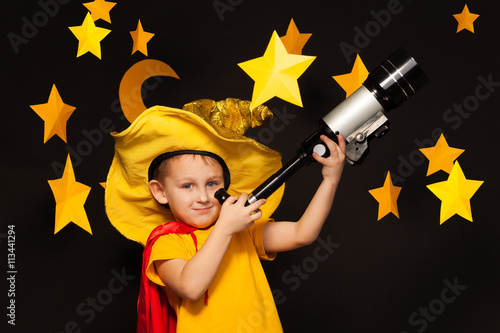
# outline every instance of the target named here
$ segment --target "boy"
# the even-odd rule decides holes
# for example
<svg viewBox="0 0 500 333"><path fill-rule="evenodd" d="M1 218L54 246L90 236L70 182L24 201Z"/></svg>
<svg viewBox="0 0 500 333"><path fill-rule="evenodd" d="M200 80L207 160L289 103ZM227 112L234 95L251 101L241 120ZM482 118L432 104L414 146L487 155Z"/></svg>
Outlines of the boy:
<svg viewBox="0 0 500 333"><path fill-rule="evenodd" d="M339 135L339 146L324 135L323 140L330 150L330 157L326 158L312 155L322 165L323 180L305 212L298 222L269 222L268 213L263 213L267 205L263 199L246 206L247 194L231 197L221 206L214 196L216 190L235 182L242 182L239 177L247 171L238 165L247 163L240 157L236 158L221 146L193 143L167 148L168 153L160 155L151 163L149 189L158 204L167 206L174 222L191 228L179 233L168 233L155 239L154 244L146 247L149 256L144 263L148 279L162 287L177 316L177 332L283 332L271 293L259 259L273 259L276 252L291 250L311 243L316 239L330 210L343 167L345 155L345 142ZM243 159L249 154L249 150L244 150ZM257 183L267 178L257 177ZM271 197L267 201L277 200ZM244 175L245 180L251 175Z"/></svg>

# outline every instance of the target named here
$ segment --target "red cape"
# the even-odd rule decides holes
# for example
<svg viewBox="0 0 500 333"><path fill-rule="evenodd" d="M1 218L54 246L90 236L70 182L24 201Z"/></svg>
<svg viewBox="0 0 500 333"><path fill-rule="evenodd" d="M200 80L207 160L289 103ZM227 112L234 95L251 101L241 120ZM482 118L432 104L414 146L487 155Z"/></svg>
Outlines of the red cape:
<svg viewBox="0 0 500 333"><path fill-rule="evenodd" d="M197 229L176 221L172 221L163 225L159 226L152 231L146 244L143 254L143 258L141 278L140 291L138 302L138 310L137 333L172 333L176 332L176 326L177 320L175 312L169 303L166 294L159 286L147 278L146 271L150 257L153 244L162 235L173 233L183 234L190 233L197 249L197 239L193 232Z"/></svg>

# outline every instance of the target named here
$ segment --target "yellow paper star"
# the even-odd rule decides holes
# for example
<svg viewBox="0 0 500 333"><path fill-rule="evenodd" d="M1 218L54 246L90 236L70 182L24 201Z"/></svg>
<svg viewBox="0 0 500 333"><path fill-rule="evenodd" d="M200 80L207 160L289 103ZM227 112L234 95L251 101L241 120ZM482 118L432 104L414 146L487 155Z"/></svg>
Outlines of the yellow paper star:
<svg viewBox="0 0 500 333"><path fill-rule="evenodd" d="M483 183L483 181L471 180L466 179L464 174L458 162L455 163L447 181L427 185L428 189L442 201L440 215L440 224L444 223L447 220L454 215L457 214L472 222L472 216L470 204L470 200L475 193Z"/></svg>
<svg viewBox="0 0 500 333"><path fill-rule="evenodd" d="M458 21L457 33L462 30L466 29L474 33L474 29L473 22L480 16L477 14L470 13L470 12L466 4L465 5L463 11L459 14L453 14L454 18Z"/></svg>
<svg viewBox="0 0 500 333"><path fill-rule="evenodd" d="M252 109L274 97L277 97L294 104L302 107L302 102L298 85L297 80L313 61L316 57L312 56L294 55L288 54L283 44L275 31L274 31L267 48L263 56L238 64L255 82L251 105Z"/></svg>
<svg viewBox="0 0 500 333"><path fill-rule="evenodd" d="M95 0L92 2L83 3L83 4L90 12L92 18L94 22L100 19L102 19L107 22L111 24L110 14L110 10L117 4L113 2L107 2L104 0Z"/></svg>
<svg viewBox="0 0 500 333"><path fill-rule="evenodd" d="M346 94L346 98L348 97L359 88L366 79L369 73L361 59L358 53L355 60L351 73L334 76L333 77L338 84L345 90Z"/></svg>
<svg viewBox="0 0 500 333"><path fill-rule="evenodd" d="M88 52L92 53L100 59L101 59L101 49L100 44L101 40L105 38L109 34L111 30L94 26L96 25L94 23L89 12L87 14L81 26L68 27L79 41L78 47L77 56L78 57Z"/></svg>
<svg viewBox="0 0 500 333"><path fill-rule="evenodd" d="M66 124L75 109L73 106L65 104L59 94L55 84L52 87L49 97L48 102L44 104L30 105L31 108L36 112L38 116L44 120L44 143L46 143L52 136L57 135L65 142L67 142L66 129Z"/></svg>
<svg viewBox="0 0 500 333"><path fill-rule="evenodd" d="M424 148L419 150L426 156L429 161L429 164L427 172L427 176L428 176L438 171L442 170L448 173L450 173L454 165L454 161L466 150L449 147L449 146L443 134L442 133L434 147Z"/></svg>
<svg viewBox="0 0 500 333"><path fill-rule="evenodd" d="M74 172L70 158L70 156L68 155L64 172L62 178L54 180L48 180L49 185L53 193L56 203L55 225L54 234L55 234L71 222L72 222L91 234L92 234L88 218L84 209L84 205L91 188L81 183L76 182Z"/></svg>
<svg viewBox="0 0 500 333"><path fill-rule="evenodd" d="M383 187L377 188L368 191L379 203L378 218L379 221L383 217L389 213L393 213L398 219L399 216L397 204L397 200L400 193L402 187L398 187L393 185L391 177L389 171L388 171Z"/></svg>
<svg viewBox="0 0 500 333"><path fill-rule="evenodd" d="M130 31L133 41L133 47L132 54L133 54L137 51L139 51L148 57L147 44L149 41L154 35L153 33L146 32L144 31L140 20L139 19L137 27L135 31Z"/></svg>
<svg viewBox="0 0 500 333"><path fill-rule="evenodd" d="M300 33L297 28L293 18L292 18L288 28L286 36L281 37L281 40L286 49L289 54L295 54L302 55L302 50L304 46L312 34L310 33Z"/></svg>

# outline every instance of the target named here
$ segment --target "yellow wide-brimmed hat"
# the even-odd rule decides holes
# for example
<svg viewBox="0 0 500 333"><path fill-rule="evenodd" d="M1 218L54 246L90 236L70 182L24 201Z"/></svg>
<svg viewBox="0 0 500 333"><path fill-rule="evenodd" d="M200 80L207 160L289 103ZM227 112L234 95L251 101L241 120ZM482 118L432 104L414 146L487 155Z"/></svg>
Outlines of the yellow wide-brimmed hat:
<svg viewBox="0 0 500 333"><path fill-rule="evenodd" d="M186 110L160 106L155 106L141 113L127 129L119 133L111 133L115 140L115 154L107 178L105 201L107 215L113 226L126 237L144 245L153 229L158 226L174 219L171 212L156 201L150 193L148 185L148 170L151 163L158 155L168 152L184 150L195 150L206 151L220 156L225 162L229 170L231 180L228 193L232 195L239 195L243 193L250 193L269 177L281 168L281 154L253 140L226 128L214 124L207 118ZM263 215L256 223L268 220L279 204L283 196L284 186L269 197L261 208Z"/></svg>

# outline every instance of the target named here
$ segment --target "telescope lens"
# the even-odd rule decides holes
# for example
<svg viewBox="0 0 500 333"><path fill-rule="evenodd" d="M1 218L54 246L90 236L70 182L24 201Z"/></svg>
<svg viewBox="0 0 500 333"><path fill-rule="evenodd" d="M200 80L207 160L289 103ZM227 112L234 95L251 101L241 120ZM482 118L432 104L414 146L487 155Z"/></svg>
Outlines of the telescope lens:
<svg viewBox="0 0 500 333"><path fill-rule="evenodd" d="M363 84L368 90L370 90L386 111L397 107L416 93L416 91L428 81L428 78L413 58L407 52L400 48L371 72Z"/></svg>

